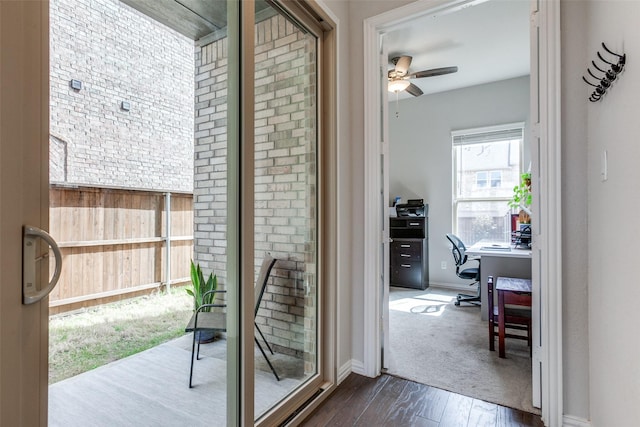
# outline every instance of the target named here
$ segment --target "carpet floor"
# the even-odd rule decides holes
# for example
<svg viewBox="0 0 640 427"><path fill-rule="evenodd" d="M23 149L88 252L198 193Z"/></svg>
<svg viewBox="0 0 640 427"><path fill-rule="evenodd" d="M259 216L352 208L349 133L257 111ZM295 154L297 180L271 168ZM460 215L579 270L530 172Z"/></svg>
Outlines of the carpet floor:
<svg viewBox="0 0 640 427"><path fill-rule="evenodd" d="M388 352L388 373L424 384L471 397L537 414L541 411L532 406L531 360L526 341L509 339L506 343L506 359L498 358L496 340L496 352L488 351L488 324L480 320L480 307L467 305L454 306L456 291L431 287L423 291L400 288L390 288L390 348Z"/></svg>

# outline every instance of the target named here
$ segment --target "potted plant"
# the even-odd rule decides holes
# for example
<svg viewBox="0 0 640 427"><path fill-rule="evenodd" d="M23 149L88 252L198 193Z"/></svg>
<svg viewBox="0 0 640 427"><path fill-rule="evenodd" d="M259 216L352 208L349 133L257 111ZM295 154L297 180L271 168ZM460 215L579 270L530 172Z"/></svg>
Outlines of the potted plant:
<svg viewBox="0 0 640 427"><path fill-rule="evenodd" d="M194 311L198 310L203 304L211 304L215 298L215 292L205 296L208 292L217 290L217 276L211 273L206 280L199 264L195 264L191 259L191 265L190 272L193 289L187 288L186 292L194 298ZM207 333L203 331L198 331L198 336L196 337L200 343L212 342L215 337L215 332ZM202 311L210 311L210 307L205 307Z"/></svg>
<svg viewBox="0 0 640 427"><path fill-rule="evenodd" d="M515 209L519 209L519 222L522 224L529 224L531 212L530 208L532 200L531 189L531 172L521 173L520 182L518 185L514 186L512 198L508 202L509 207Z"/></svg>

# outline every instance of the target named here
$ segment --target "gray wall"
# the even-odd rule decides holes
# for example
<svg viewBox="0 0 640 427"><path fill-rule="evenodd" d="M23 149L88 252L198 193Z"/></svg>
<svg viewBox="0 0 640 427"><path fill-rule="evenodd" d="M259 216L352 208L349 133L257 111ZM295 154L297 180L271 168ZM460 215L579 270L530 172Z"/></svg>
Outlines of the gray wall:
<svg viewBox="0 0 640 427"><path fill-rule="evenodd" d="M193 41L154 21L116 0L52 0L50 18L51 71L50 180L55 183L182 191L191 191L193 186L193 136L194 52ZM82 80L82 88L79 92L69 86L70 79ZM121 101L130 101L130 112L120 109Z"/></svg>
<svg viewBox="0 0 640 427"><path fill-rule="evenodd" d="M513 79L430 95L425 95L400 101L397 118L395 96L390 94L389 117L390 170L390 198L401 196L404 201L415 198L423 198L429 205L429 255L430 283L448 286L452 284L467 285L468 281L457 279L449 244L444 234L452 232L452 154L451 131L525 121L525 135L528 134L529 100L529 77L525 76ZM523 169L528 167L530 157L528 139L525 139ZM447 262L447 270L441 269L441 261Z"/></svg>

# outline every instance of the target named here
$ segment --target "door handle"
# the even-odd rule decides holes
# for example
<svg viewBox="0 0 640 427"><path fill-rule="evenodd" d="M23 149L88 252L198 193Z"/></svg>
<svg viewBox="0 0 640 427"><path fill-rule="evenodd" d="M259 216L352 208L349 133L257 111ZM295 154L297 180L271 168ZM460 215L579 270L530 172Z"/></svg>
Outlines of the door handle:
<svg viewBox="0 0 640 427"><path fill-rule="evenodd" d="M56 285L60 276L62 264L62 258L60 250L54 239L48 233L41 229L34 226L26 226L23 229L23 282L22 286L23 304L26 305L36 303L48 295ZM51 280L45 288L38 290L36 284L36 262L47 258L48 254L36 257L36 239L43 239L50 246L55 258L55 268L53 276Z"/></svg>

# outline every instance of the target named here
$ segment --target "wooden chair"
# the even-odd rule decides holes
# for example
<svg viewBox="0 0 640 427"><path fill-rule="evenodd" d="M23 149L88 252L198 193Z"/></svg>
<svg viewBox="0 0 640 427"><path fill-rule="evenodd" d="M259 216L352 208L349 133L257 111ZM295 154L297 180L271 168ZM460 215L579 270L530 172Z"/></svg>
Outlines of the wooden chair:
<svg viewBox="0 0 640 427"><path fill-rule="evenodd" d="M504 318L505 328L521 331L526 331L526 335L510 333L505 333L502 339L499 335L500 304L495 304L494 299L494 280L492 276L488 276L487 284L488 298L488 313L489 345L490 351L495 351L495 336L504 344L499 347L499 357L505 358L504 338L509 338L527 340L530 353L532 344L531 336L531 295L524 295L511 292L503 292ZM510 307L505 306L510 305Z"/></svg>

